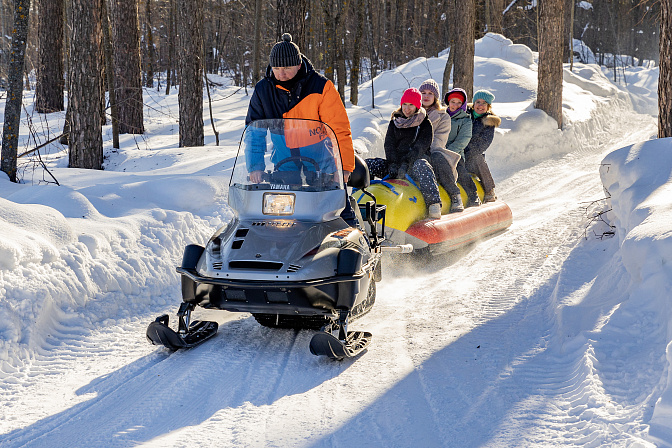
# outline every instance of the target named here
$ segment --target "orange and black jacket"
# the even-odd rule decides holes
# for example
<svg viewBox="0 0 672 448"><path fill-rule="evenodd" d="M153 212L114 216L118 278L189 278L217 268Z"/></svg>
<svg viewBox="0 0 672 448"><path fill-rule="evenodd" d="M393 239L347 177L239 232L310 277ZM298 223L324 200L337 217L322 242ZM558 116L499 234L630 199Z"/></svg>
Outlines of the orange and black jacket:
<svg viewBox="0 0 672 448"><path fill-rule="evenodd" d="M343 166L343 170L352 172L354 168L354 151L349 120L345 108L333 83L315 71L310 61L304 55L301 69L297 74L298 79L289 90L282 86L274 77L270 65L267 69L265 78L257 83L249 105L246 121L246 125L256 120L265 119L294 118L309 119L322 121L332 128L337 138Z"/></svg>

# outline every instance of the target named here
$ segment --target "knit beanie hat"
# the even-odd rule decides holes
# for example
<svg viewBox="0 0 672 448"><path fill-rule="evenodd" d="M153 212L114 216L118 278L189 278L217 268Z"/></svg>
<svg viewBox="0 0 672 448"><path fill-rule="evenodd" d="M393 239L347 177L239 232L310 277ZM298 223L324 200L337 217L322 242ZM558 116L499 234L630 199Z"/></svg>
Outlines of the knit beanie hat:
<svg viewBox="0 0 672 448"><path fill-rule="evenodd" d="M447 105L449 103L450 99L454 98L454 97L459 99L462 101L463 105L467 102L467 98L466 91L460 88L455 88L447 92L445 96L444 101Z"/></svg>
<svg viewBox="0 0 672 448"><path fill-rule="evenodd" d="M462 110L466 112L467 108L466 102L467 98L466 91L460 88L454 88L445 94L444 101L448 106L450 99L455 98L461 99L462 103L461 107L453 112L447 111L451 117L460 110Z"/></svg>
<svg viewBox="0 0 672 448"><path fill-rule="evenodd" d="M271 67L289 67L301 65L302 59L299 48L296 44L292 42L292 37L288 32L282 35L281 42L277 42L273 47L270 54L269 60Z"/></svg>
<svg viewBox="0 0 672 448"><path fill-rule="evenodd" d="M492 93L486 90L479 90L474 93L473 100L475 104L476 100L481 99L485 101L486 103L490 104L494 101L495 97Z"/></svg>
<svg viewBox="0 0 672 448"><path fill-rule="evenodd" d="M427 79L422 83L418 89L421 93L423 90L427 90L433 93L433 94L436 99L440 99L439 88L438 84L435 80L431 79Z"/></svg>
<svg viewBox="0 0 672 448"><path fill-rule="evenodd" d="M405 103L410 103L414 105L419 110L422 106L422 98L421 94L419 90L415 88L408 88L403 94L400 103L402 105Z"/></svg>

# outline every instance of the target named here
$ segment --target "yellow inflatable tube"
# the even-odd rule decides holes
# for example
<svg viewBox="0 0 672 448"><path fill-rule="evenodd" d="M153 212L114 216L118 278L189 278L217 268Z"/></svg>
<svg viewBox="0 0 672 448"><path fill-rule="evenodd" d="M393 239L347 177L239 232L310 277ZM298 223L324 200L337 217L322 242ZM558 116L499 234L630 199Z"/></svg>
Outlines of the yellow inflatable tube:
<svg viewBox="0 0 672 448"><path fill-rule="evenodd" d="M380 181L374 181L366 190L376 197L377 203L388 205L385 226L405 232L413 224L426 218L427 206L418 188L407 180L395 179ZM440 185L439 190L442 203L442 214L447 214L451 205L450 197ZM359 190L352 195L358 203L367 201L367 196ZM484 193L479 181L476 177L472 177L477 187L479 196L482 201ZM461 196L465 204L467 201L467 195L460 185Z"/></svg>

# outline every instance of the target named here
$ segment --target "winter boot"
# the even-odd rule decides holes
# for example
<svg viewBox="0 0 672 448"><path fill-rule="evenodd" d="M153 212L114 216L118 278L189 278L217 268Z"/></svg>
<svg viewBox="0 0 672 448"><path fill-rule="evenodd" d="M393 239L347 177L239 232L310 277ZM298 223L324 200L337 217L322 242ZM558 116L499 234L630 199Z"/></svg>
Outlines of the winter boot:
<svg viewBox="0 0 672 448"><path fill-rule="evenodd" d="M434 203L429 206L428 213L428 217L431 219L440 219L441 217L441 203Z"/></svg>
<svg viewBox="0 0 672 448"><path fill-rule="evenodd" d="M491 190L486 192L484 196L483 202L485 203L489 202L493 202L497 199L494 188Z"/></svg>
<svg viewBox="0 0 672 448"><path fill-rule="evenodd" d="M450 208L449 213L461 212L465 209L464 208L463 202L460 194L459 193L450 196L451 203L451 207Z"/></svg>
<svg viewBox="0 0 672 448"><path fill-rule="evenodd" d="M481 202L477 194L474 194L474 195L468 198L468 203L467 201L466 207L471 207L480 206L481 204Z"/></svg>

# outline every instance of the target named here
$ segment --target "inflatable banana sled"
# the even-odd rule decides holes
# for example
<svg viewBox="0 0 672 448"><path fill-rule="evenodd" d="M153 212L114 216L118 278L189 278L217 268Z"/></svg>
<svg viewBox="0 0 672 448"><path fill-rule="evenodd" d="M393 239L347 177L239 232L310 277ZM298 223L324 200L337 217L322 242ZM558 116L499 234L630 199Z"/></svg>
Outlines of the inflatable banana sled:
<svg viewBox="0 0 672 448"><path fill-rule="evenodd" d="M372 181L367 191L375 196L377 203L387 205L385 228L385 239L394 244L411 244L415 250L447 251L456 249L506 229L512 224L512 213L507 204L500 200L486 203L476 207L468 207L462 212L448 213L451 205L450 196L439 186L442 203L442 219L428 219L426 211L427 207L419 190L411 180L407 178L378 181ZM353 194L358 203L366 201L366 195L358 191ZM484 192L479 180L474 177L480 199L483 200ZM467 195L460 185L463 203L467 204Z"/></svg>

